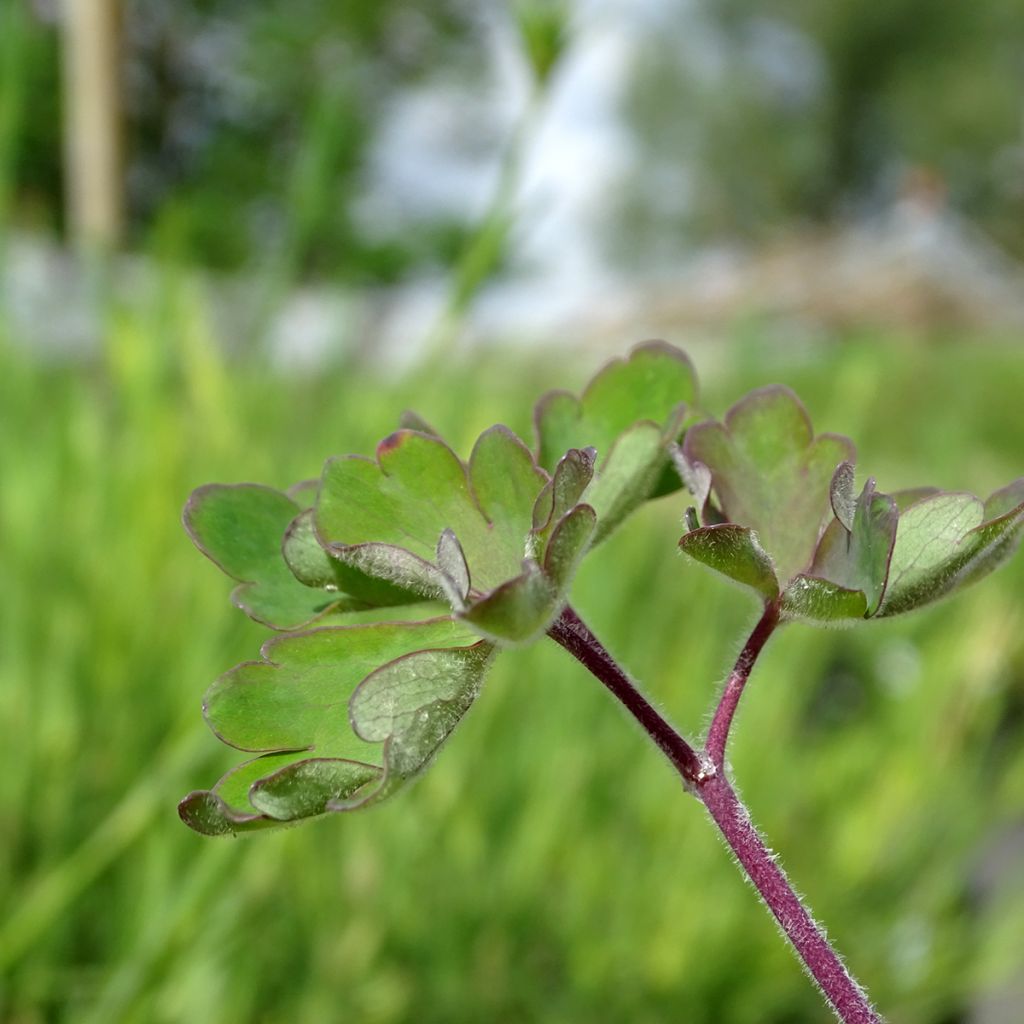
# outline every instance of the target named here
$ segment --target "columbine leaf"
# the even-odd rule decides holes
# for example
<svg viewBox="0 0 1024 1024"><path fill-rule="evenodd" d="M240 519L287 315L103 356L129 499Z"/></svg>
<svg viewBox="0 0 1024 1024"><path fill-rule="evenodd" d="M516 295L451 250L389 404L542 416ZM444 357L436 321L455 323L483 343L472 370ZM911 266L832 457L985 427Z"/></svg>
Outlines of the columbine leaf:
<svg viewBox="0 0 1024 1024"><path fill-rule="evenodd" d="M356 601L364 602L364 607L393 607L422 601L420 595L364 573L332 556L321 546L315 532L312 508L308 508L294 518L286 530L281 546L284 561L298 581L308 587L347 593Z"/></svg>
<svg viewBox="0 0 1024 1024"><path fill-rule="evenodd" d="M248 791L249 802L266 818L287 822L292 822L326 813L334 804L361 802L361 794L367 794L366 799L376 792L385 772L379 766L338 758L310 758L285 765L271 774L259 778L252 783Z"/></svg>
<svg viewBox="0 0 1024 1024"><path fill-rule="evenodd" d="M809 567L827 517L831 516L830 485L837 465L853 459L853 445L847 438L826 434L815 437L806 411L789 388L774 386L755 390L730 409L723 423L707 422L688 429L683 451L690 463L701 463L711 471L714 492L727 521L754 529L774 564L777 578L783 586L799 572Z"/></svg>
<svg viewBox="0 0 1024 1024"><path fill-rule="evenodd" d="M829 580L799 573L788 585L782 597L781 610L785 618L795 619L818 625L838 624L850 620L863 619L867 613L867 599L862 591L845 588Z"/></svg>
<svg viewBox="0 0 1024 1024"><path fill-rule="evenodd" d="M760 544L756 533L750 529L733 524L723 524L698 528L684 535L679 542L680 549L692 558L755 590L769 602L778 596L779 588L772 561Z"/></svg>
<svg viewBox="0 0 1024 1024"><path fill-rule="evenodd" d="M547 478L534 465L527 449L505 428L494 428L480 438L468 469L439 438L407 430L397 432L378 445L377 462L353 456L330 460L325 467L315 513L316 534L329 551L345 563L427 596L436 596L440 586L434 561L438 536L446 529L452 530L462 546L474 587L485 592L519 573L532 520L532 507Z"/></svg>
<svg viewBox="0 0 1024 1024"><path fill-rule="evenodd" d="M943 492L928 497L909 506L900 516L890 567L889 580L883 602L882 614L893 614L898 610L905 610L932 599L933 593L936 597L950 574L960 541L969 531L982 524L984 513L983 503L972 494Z"/></svg>
<svg viewBox="0 0 1024 1024"><path fill-rule="evenodd" d="M595 536L598 524L597 515L589 505L580 504L567 511L554 527L544 554L544 571L559 594L567 590L578 566Z"/></svg>
<svg viewBox="0 0 1024 1024"><path fill-rule="evenodd" d="M282 556L281 545L286 528L302 510L289 496L271 488L253 484L226 485L210 484L194 491L185 507L182 522L196 546L228 575L240 582L231 595L233 602L255 620L272 628L282 630L298 628L333 610L353 610L365 607L362 602L335 587L330 590L305 586L295 578Z"/></svg>
<svg viewBox="0 0 1024 1024"><path fill-rule="evenodd" d="M526 643L540 636L550 624L557 611L559 593L554 584L534 560L526 560L518 576L502 584L459 614L460 619L471 624L483 636L504 644Z"/></svg>
<svg viewBox="0 0 1024 1024"><path fill-rule="evenodd" d="M696 376L691 363L684 353L662 342L649 342L635 347L625 360L614 360L603 368L588 384L579 398L565 391L550 392L541 399L534 411L540 464L551 471L567 449L594 446L600 459L604 459L616 438L638 421L649 420L665 426L680 404L693 405L697 397Z"/></svg>
<svg viewBox="0 0 1024 1024"><path fill-rule="evenodd" d="M867 615L874 615L880 604L887 582L897 529L898 514L895 500L891 496L876 492L874 479L869 479L853 507L853 514L848 528L837 516L826 530L815 554L811 575L821 577L850 590L859 590L865 595Z"/></svg>
<svg viewBox="0 0 1024 1024"><path fill-rule="evenodd" d="M210 727L223 741L242 750L267 752L226 775L211 791L189 794L179 809L185 822L208 835L247 831L330 811L352 809L382 799L423 766L474 699L493 649L465 627L447 618L414 623L393 623L327 628L275 638L264 645L262 661L242 663L212 685L203 708ZM367 724L385 705L393 707L391 731Z"/></svg>
<svg viewBox="0 0 1024 1024"><path fill-rule="evenodd" d="M248 800L249 787L258 779L293 761L293 754L268 754L245 762L229 771L209 790L194 791L181 800L178 806L179 817L190 827L204 835L215 836L248 833L286 827L288 822L270 820L254 809Z"/></svg>
<svg viewBox="0 0 1024 1024"><path fill-rule="evenodd" d="M598 513L597 539L607 536L626 515L647 499L677 489L680 484L668 461L668 446L680 439L688 410L696 400L697 390L693 368L685 354L661 342L649 342L634 349L627 359L613 361L596 375L579 398L565 391L550 392L541 399L534 412L540 464L552 471L566 449L596 449L597 473L583 499Z"/></svg>
<svg viewBox="0 0 1024 1024"><path fill-rule="evenodd" d="M515 573L526 553L527 538L533 526L533 509L541 491L549 482L548 477L536 464L531 453L524 443L506 427L499 425L486 430L476 442L469 460L468 471L472 489L481 510L491 526L488 543L488 557L495 565L491 574L474 572L474 582L480 590L492 587ZM470 558L471 568L476 563Z"/></svg>
<svg viewBox="0 0 1024 1024"><path fill-rule="evenodd" d="M1019 544L1024 526L1024 481L1016 481L991 496L984 504L973 495L961 493L936 493L909 506L900 516L888 585L878 614L888 616L908 611L935 600L986 575L1011 556ZM1018 498L1022 499L1016 506L1012 503Z"/></svg>
<svg viewBox="0 0 1024 1024"><path fill-rule="evenodd" d="M667 457L662 430L654 423L640 422L619 436L594 479L583 495L583 499L594 508L598 518L597 539L603 539L631 512L647 499Z"/></svg>
<svg viewBox="0 0 1024 1024"><path fill-rule="evenodd" d="M534 505L532 519L534 531L541 536L546 537L557 521L581 500L583 494L593 478L595 449L570 449L559 461L550 480L540 492Z"/></svg>

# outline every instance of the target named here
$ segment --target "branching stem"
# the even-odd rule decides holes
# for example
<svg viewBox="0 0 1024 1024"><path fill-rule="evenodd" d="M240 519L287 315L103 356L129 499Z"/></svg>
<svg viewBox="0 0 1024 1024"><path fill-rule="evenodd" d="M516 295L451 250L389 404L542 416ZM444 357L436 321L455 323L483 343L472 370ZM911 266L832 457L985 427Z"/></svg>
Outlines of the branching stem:
<svg viewBox="0 0 1024 1024"><path fill-rule="evenodd" d="M587 668L617 698L667 756L691 792L701 800L746 873L843 1024L882 1024L858 983L850 975L768 849L726 775L724 757L730 724L755 660L778 623L778 607L770 604L748 639L729 678L712 721L705 750L698 752L676 731L639 690L576 613L568 605L549 630L549 635Z"/></svg>

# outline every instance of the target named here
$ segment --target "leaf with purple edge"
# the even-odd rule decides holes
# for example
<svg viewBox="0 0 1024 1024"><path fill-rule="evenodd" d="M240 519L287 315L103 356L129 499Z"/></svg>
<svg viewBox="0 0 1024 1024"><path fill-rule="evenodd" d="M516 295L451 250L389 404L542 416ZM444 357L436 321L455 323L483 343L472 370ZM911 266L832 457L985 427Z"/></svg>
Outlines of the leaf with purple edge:
<svg viewBox="0 0 1024 1024"><path fill-rule="evenodd" d="M366 573L430 596L437 594L438 580L432 570L438 536L450 528L463 548L474 588L485 591L518 574L532 524L532 507L547 478L534 464L528 449L505 427L495 427L481 435L467 468L439 438L403 429L379 444L376 462L355 456L331 459L325 467L314 517L318 539L334 556Z"/></svg>
<svg viewBox="0 0 1024 1024"><path fill-rule="evenodd" d="M541 399L534 412L540 464L551 472L563 453L572 448L596 447L599 461L605 458L616 438L639 421L645 420L666 426L680 405L692 406L697 400L696 374L688 357L681 351L663 342L653 341L634 346L627 358L612 360L594 376L578 398L565 391L550 392Z"/></svg>
<svg viewBox="0 0 1024 1024"><path fill-rule="evenodd" d="M336 799L329 806L330 810L342 811L373 805L385 799L426 768L438 750L459 723L477 697L494 654L494 647L484 640L468 647L414 652L388 663L367 677L354 694L350 706L353 728L359 735L384 739L383 758L384 775L376 790L359 796L358 803Z"/></svg>
<svg viewBox="0 0 1024 1024"><path fill-rule="evenodd" d="M316 537L312 508L308 508L293 519L285 532L281 547L284 560L297 580L307 587L324 589L329 592L338 591L349 594L354 600L364 602L364 607L394 607L422 601L421 595L362 572L353 566L340 561L323 548Z"/></svg>
<svg viewBox="0 0 1024 1024"><path fill-rule="evenodd" d="M394 791L409 775L418 750L422 767L454 726L453 709L463 714L476 694L493 650L465 627L447 618L414 623L392 623L326 628L274 638L264 645L262 661L242 663L212 685L203 709L211 728L223 741L240 749L265 752L226 775L211 791L192 792L180 805L181 816L192 828L212 835L256 830L334 810L355 809ZM416 718L415 729L403 718L386 737L366 726L361 710L366 698L356 693L377 692L379 707L387 672L399 662L404 667L392 701ZM372 678L379 681L368 690L364 687Z"/></svg>
<svg viewBox="0 0 1024 1024"><path fill-rule="evenodd" d="M272 488L254 484L221 485L212 483L193 492L183 512L184 526L198 549L239 584L232 593L233 602L253 619L274 629L286 630L299 628L332 611L356 610L366 606L363 602L336 588L307 587L297 580L284 560L281 549L283 535L292 521L302 510L289 496Z"/></svg>
<svg viewBox="0 0 1024 1024"><path fill-rule="evenodd" d="M810 574L832 582L846 589L862 591L866 600L866 615L875 615L887 585L899 518L895 500L890 496L876 491L874 479L869 478L852 508L852 517L849 528L837 516L827 528L816 551Z"/></svg>
<svg viewBox="0 0 1024 1024"><path fill-rule="evenodd" d="M543 634L557 613L559 595L555 585L536 562L531 559L525 561L520 574L497 587L459 613L459 619L471 625L480 635L498 643L515 645L527 643Z"/></svg>
<svg viewBox="0 0 1024 1024"><path fill-rule="evenodd" d="M713 491L726 521L755 530L765 551L771 556L779 582L783 586L799 572L808 569L827 519L831 517L830 486L838 464L853 460L853 444L846 438L829 434L815 435L804 407L787 387L772 386L751 392L727 412L723 423L705 422L688 429L683 448L689 463L702 463L712 473Z"/></svg>
<svg viewBox="0 0 1024 1024"><path fill-rule="evenodd" d="M680 549L691 558L758 592L767 602L778 597L779 587L772 560L761 545L755 531L733 524L704 526L687 533L679 541Z"/></svg>
<svg viewBox="0 0 1024 1024"><path fill-rule="evenodd" d="M900 516L888 585L878 615L889 616L909 611L942 597L987 575L1010 557L1019 546L1024 528L1024 500L1013 506L1018 496L1024 499L1024 482L1017 481L995 492L984 504L972 494L939 492L910 505Z"/></svg>
<svg viewBox="0 0 1024 1024"><path fill-rule="evenodd" d="M862 591L843 587L829 580L799 573L789 584L782 596L781 611L784 618L800 620L813 625L838 625L865 618L867 611L867 599Z"/></svg>

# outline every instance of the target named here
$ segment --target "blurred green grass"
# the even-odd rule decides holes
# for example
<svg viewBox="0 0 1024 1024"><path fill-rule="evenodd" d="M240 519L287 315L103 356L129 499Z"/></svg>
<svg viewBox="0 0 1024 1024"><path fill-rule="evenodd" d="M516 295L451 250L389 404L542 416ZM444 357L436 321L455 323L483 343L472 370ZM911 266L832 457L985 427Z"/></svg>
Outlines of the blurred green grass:
<svg viewBox="0 0 1024 1024"><path fill-rule="evenodd" d="M210 679L256 652L264 632L228 605L226 581L190 547L177 518L190 488L208 481L260 480L281 486L316 473L328 454L367 450L412 405L466 452L477 431L500 420L529 437L530 405L545 386L578 386L600 360L491 353L425 375L399 376L340 365L312 376L275 378L258 360L218 357L203 294L171 272L148 293L107 308L103 358L78 365L35 363L11 337L0 338L0 565L0 719L4 724L0 806L0 1019L12 1022L476 1022L481 1021L781 1024L829 1017L705 819L658 754L589 677L552 644L504 655L468 720L414 791L379 809L249 841L204 841L177 821L175 800L233 762L200 720L200 699ZM961 599L910 618L832 634L792 626L767 650L738 721L732 763L755 817L853 967L893 1022L951 1022L1016 968L1024 941L1024 873L1019 852L996 882L986 867L1024 810L1024 556ZM884 488L927 482L986 492L1024 471L1024 349L975 339L927 343L867 336L812 349L770 344L749 331L730 344L694 352L715 413L748 387L779 379L804 396L819 428L850 433ZM679 498L648 506L588 561L574 588L574 604L681 727L695 733L755 608L743 594L675 557Z"/></svg>

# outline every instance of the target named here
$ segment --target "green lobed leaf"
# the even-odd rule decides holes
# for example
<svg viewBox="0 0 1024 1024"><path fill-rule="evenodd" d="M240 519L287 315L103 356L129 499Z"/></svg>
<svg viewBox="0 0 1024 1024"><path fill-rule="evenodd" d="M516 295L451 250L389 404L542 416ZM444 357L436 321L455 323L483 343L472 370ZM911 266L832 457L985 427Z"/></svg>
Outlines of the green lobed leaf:
<svg viewBox="0 0 1024 1024"><path fill-rule="evenodd" d="M223 485L210 484L193 491L183 513L184 526L198 549L239 584L232 593L233 602L255 620L274 629L286 630L299 628L332 611L355 610L366 606L363 602L334 586L330 588L304 586L291 572L282 555L282 538L291 521L303 510L289 496L272 488L254 484Z"/></svg>
<svg viewBox="0 0 1024 1024"><path fill-rule="evenodd" d="M596 453L597 471L584 500L596 509L598 516L597 540L606 536L634 509L647 499L679 489L679 480L669 463L668 446L681 438L688 410L696 400L697 386L692 364L682 352L662 342L648 342L633 349L627 358L610 362L590 381L579 398L566 391L549 392L536 404L535 417L539 463L552 472L565 451L592 448Z"/></svg>
<svg viewBox="0 0 1024 1024"><path fill-rule="evenodd" d="M468 471L472 488L481 510L491 524L489 556L495 563L495 572L482 576L474 570L474 581L479 589L490 588L515 574L526 553L527 538L533 527L534 506L540 494L550 481L547 474L537 466L529 449L508 427L497 425L484 432L475 444L469 460Z"/></svg>
<svg viewBox="0 0 1024 1024"><path fill-rule="evenodd" d="M321 546L315 532L313 508L307 508L292 520L285 532L281 547L284 560L296 579L307 587L347 593L355 600L364 602L364 607L393 607L422 601L421 595L365 573L335 558Z"/></svg>
<svg viewBox="0 0 1024 1024"><path fill-rule="evenodd" d="M534 503L547 478L534 464L527 448L505 427L495 427L481 435L467 468L439 438L408 430L397 431L378 445L376 462L355 456L331 459L325 467L314 519L317 536L332 554L347 564L421 594L436 596L441 586L435 565L437 539L445 529L453 531L462 547L475 590L486 591L517 575L526 550Z"/></svg>
<svg viewBox="0 0 1024 1024"><path fill-rule="evenodd" d="M697 528L686 534L679 541L680 549L691 558L755 590L767 601L775 600L779 593L779 586L771 559L761 545L755 531L731 523Z"/></svg>
<svg viewBox="0 0 1024 1024"><path fill-rule="evenodd" d="M542 489L534 505L532 519L534 531L545 538L556 522L581 500L583 494L593 478L595 449L571 449L563 455L556 466L551 479Z"/></svg>
<svg viewBox="0 0 1024 1024"><path fill-rule="evenodd" d="M939 492L910 505L900 517L890 572L890 580L878 614L888 616L908 611L940 598L987 575L1011 556L1019 545L1024 527L1024 482L1016 481L993 494L984 504L971 494ZM1018 497L1022 499L1016 506L1012 504Z"/></svg>
<svg viewBox="0 0 1024 1024"><path fill-rule="evenodd" d="M890 566L889 579L880 614L894 614L926 602L943 592L955 570L954 565L961 539L984 520L984 505L975 495L959 492L940 492L913 503L900 515Z"/></svg>
<svg viewBox="0 0 1024 1024"><path fill-rule="evenodd" d="M210 791L191 793L179 807L182 818L192 827L207 834L224 834L261 829L335 810L354 809L387 796L424 765L475 698L493 649L458 622L445 618L412 623L392 623L326 628L275 638L264 645L262 661L243 663L212 684L203 711L216 736L239 749L266 752L229 773ZM386 730L381 717L389 707L391 716Z"/></svg>
<svg viewBox="0 0 1024 1024"><path fill-rule="evenodd" d="M845 588L829 580L799 573L788 585L782 596L781 611L785 618L801 620L816 625L834 625L865 618L867 614L867 599L862 591Z"/></svg>
<svg viewBox="0 0 1024 1024"><path fill-rule="evenodd" d="M369 675L353 696L351 710L353 727L359 735L384 739L384 776L378 789L359 801L358 806L367 806L385 799L424 769L476 699L494 652L493 646L482 641L470 647L419 651L396 659ZM332 801L329 810L351 810L355 805L350 801Z"/></svg>
<svg viewBox="0 0 1024 1024"><path fill-rule="evenodd" d="M787 387L773 386L753 391L728 411L723 423L707 422L688 429L683 450L689 463L701 463L711 471L714 493L728 522L752 528L774 563L777 579L783 585L810 565L827 519L831 517L831 483L838 464L853 459L853 444L846 438L829 434L815 435L804 407Z"/></svg>
<svg viewBox="0 0 1024 1024"><path fill-rule="evenodd" d="M613 360L597 373L578 398L565 391L548 392L539 402L534 413L540 464L552 472L563 453L570 449L596 448L599 460L603 460L614 442L623 432L641 420L666 425L681 404L693 405L697 398L696 376L691 362L683 352L663 342L653 341L636 346L625 359Z"/></svg>
<svg viewBox="0 0 1024 1024"><path fill-rule="evenodd" d="M543 570L559 595L567 590L578 567L595 536L598 524L596 512L589 505L581 504L573 507L562 516L553 529L544 555Z"/></svg>
<svg viewBox="0 0 1024 1024"><path fill-rule="evenodd" d="M534 560L526 560L519 575L505 582L459 613L460 620L470 623L483 637L504 644L525 644L542 635L557 614L559 595L555 585Z"/></svg>
<svg viewBox="0 0 1024 1024"><path fill-rule="evenodd" d="M826 530L816 552L810 575L821 577L849 590L859 590L865 595L867 614L873 616L878 609L887 583L897 530L898 514L895 500L891 496L876 492L874 480L869 478L852 508L852 517L848 528L837 516ZM850 509L843 508L845 515Z"/></svg>
<svg viewBox="0 0 1024 1024"><path fill-rule="evenodd" d="M627 430L617 438L595 477L583 495L583 500L595 509L598 520L596 540L602 539L614 530L630 513L647 499L666 459L665 444L661 429L654 423L640 422Z"/></svg>

